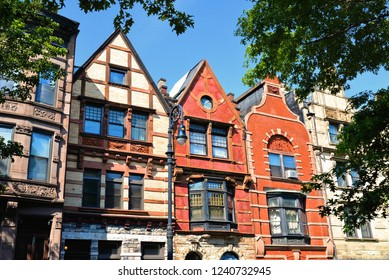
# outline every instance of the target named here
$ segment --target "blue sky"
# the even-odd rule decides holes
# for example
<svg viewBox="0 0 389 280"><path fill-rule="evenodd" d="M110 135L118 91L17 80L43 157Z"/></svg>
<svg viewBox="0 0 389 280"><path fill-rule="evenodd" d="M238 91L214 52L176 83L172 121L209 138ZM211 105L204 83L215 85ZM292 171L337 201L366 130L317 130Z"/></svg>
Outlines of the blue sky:
<svg viewBox="0 0 389 280"><path fill-rule="evenodd" d="M161 22L155 17L148 17L140 7L136 6L133 14L135 22L131 30L127 35L156 84L160 78L166 78L168 90L172 88L175 82L179 79L202 59L207 59L221 85L226 93L233 92L236 98L249 88L240 81L245 71L243 67L245 47L240 44L240 38L234 35L238 18L245 9L249 9L252 5L251 1L243 0L176 0L177 8L194 16L195 25L193 29L188 29L184 34L177 36L171 29L168 22ZM113 19L117 12L114 8L107 11L86 14L80 11L77 1L65 1L67 6L58 13L79 22L80 33L77 38L76 57L75 63L80 67L90 56L108 37L114 31ZM350 96L360 91L369 89L374 90L383 87L388 87L389 71L380 71L378 75L367 73L350 82L351 88L346 94Z"/></svg>

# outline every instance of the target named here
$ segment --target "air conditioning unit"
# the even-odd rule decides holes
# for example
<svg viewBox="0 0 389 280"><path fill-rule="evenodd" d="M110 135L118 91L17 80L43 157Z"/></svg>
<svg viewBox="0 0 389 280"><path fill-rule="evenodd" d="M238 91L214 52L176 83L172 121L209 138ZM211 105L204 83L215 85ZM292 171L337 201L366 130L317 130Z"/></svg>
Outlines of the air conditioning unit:
<svg viewBox="0 0 389 280"><path fill-rule="evenodd" d="M294 179L298 179L298 174L296 170L286 170L285 174L286 176L286 178Z"/></svg>

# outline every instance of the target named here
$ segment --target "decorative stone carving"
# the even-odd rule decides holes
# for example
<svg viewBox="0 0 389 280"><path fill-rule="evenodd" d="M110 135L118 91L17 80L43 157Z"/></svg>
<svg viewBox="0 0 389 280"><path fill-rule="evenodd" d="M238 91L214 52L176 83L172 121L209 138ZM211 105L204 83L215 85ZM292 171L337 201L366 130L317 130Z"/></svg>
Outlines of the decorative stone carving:
<svg viewBox="0 0 389 280"><path fill-rule="evenodd" d="M279 92L279 88L277 87L268 85L267 88L269 93L273 94L277 94L278 96Z"/></svg>
<svg viewBox="0 0 389 280"><path fill-rule="evenodd" d="M22 134L31 135L32 133L32 127L28 126L24 126L18 125L15 127L15 133Z"/></svg>
<svg viewBox="0 0 389 280"><path fill-rule="evenodd" d="M85 145L97 146L102 147L103 145L103 140L94 138L83 137L82 143Z"/></svg>
<svg viewBox="0 0 389 280"><path fill-rule="evenodd" d="M0 104L0 108L1 110L5 110L15 112L18 108L18 104L14 102L4 102L6 103Z"/></svg>
<svg viewBox="0 0 389 280"><path fill-rule="evenodd" d="M63 135L60 133L56 132L55 134L55 138L54 138L56 142L60 142L61 140L62 138L63 140Z"/></svg>
<svg viewBox="0 0 389 280"><path fill-rule="evenodd" d="M55 120L55 113L51 112L38 108L34 108L34 116L35 116L48 119L53 120Z"/></svg>
<svg viewBox="0 0 389 280"><path fill-rule="evenodd" d="M117 142L111 141L109 143L109 149L113 149L124 150L126 149L126 143L121 142Z"/></svg>
<svg viewBox="0 0 389 280"><path fill-rule="evenodd" d="M39 185L34 185L21 182L9 182L6 187L6 191L4 192L10 192L15 193L19 195L28 195L43 198L51 198L53 199L57 197L56 187L41 186Z"/></svg>
<svg viewBox="0 0 389 280"><path fill-rule="evenodd" d="M276 135L272 137L271 137L268 143L268 148L269 150L273 150L287 152L293 152L293 147L289 140L284 137L280 135Z"/></svg>
<svg viewBox="0 0 389 280"><path fill-rule="evenodd" d="M131 145L131 146L130 150L136 152L144 153L148 153L149 152L149 148L147 146L139 145Z"/></svg>

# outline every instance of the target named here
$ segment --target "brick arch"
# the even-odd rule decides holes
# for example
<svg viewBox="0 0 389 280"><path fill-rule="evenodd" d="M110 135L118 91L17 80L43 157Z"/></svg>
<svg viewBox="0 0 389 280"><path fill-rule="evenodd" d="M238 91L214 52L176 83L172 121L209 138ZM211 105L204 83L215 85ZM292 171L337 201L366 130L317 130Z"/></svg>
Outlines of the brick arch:
<svg viewBox="0 0 389 280"><path fill-rule="evenodd" d="M270 150L277 151L293 153L293 146L289 140L285 137L281 135L273 135L269 140L267 145L267 149Z"/></svg>
<svg viewBox="0 0 389 280"><path fill-rule="evenodd" d="M294 145L294 138L289 135L286 131L282 131L281 129L272 129L271 131L267 132L265 137L262 141L265 149L270 149L294 153L297 152L298 146ZM285 147L285 150L281 149Z"/></svg>

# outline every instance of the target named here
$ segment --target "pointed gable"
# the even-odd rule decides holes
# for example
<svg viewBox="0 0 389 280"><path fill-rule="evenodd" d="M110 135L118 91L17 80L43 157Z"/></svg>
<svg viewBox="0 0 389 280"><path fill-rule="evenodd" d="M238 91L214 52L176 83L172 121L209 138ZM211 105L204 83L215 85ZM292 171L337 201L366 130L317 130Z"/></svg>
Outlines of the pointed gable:
<svg viewBox="0 0 389 280"><path fill-rule="evenodd" d="M204 59L197 64L176 83L173 87L170 96L177 100L184 107L185 115L219 122L230 123L238 123L241 127L241 123L238 112L236 110L235 105L226 94L221 86L208 62Z"/></svg>
<svg viewBox="0 0 389 280"><path fill-rule="evenodd" d="M133 46L122 30L118 29L110 35L107 39L75 73L75 79L73 95L84 95L88 97L129 105L148 108L166 112L168 111L168 107L165 101ZM122 81L110 81L112 71L116 71L117 76L123 75ZM85 90L81 93L82 85ZM83 80L83 86L80 80Z"/></svg>

